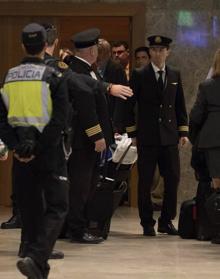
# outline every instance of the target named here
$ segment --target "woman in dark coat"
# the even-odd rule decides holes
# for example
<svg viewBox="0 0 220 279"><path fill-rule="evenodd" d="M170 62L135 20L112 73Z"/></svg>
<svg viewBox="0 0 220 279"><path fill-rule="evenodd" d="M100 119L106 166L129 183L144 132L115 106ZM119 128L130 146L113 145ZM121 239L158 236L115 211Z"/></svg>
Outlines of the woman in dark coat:
<svg viewBox="0 0 220 279"><path fill-rule="evenodd" d="M190 141L200 149L204 151L209 173L212 179L212 186L215 190L220 188L220 48L216 53L214 58L213 67L213 72L211 78L205 81L200 84L196 101L191 111L190 116Z"/></svg>

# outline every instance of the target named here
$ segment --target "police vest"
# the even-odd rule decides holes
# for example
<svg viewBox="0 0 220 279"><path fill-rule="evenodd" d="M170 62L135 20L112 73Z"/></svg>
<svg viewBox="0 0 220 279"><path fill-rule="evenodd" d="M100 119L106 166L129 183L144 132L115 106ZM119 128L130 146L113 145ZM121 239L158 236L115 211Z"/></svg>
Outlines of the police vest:
<svg viewBox="0 0 220 279"><path fill-rule="evenodd" d="M43 65L31 64L22 64L9 70L5 79L4 85L1 91L2 97L7 109L8 113L8 122L12 127L23 126L34 126L41 132L50 120L52 111L52 107L51 92L49 86L48 79L48 75L45 74L47 66Z"/></svg>

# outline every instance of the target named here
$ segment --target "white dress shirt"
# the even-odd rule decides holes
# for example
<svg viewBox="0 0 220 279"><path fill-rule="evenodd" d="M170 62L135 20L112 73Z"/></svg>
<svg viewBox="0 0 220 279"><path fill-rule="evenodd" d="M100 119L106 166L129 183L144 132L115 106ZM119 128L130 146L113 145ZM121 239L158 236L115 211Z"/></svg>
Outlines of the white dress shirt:
<svg viewBox="0 0 220 279"><path fill-rule="evenodd" d="M151 64L155 73L156 79L158 80L159 79L159 75L158 71L163 71L162 76L163 81L165 84L166 72L166 68L164 63L164 67L163 65L162 69L158 68L152 61Z"/></svg>

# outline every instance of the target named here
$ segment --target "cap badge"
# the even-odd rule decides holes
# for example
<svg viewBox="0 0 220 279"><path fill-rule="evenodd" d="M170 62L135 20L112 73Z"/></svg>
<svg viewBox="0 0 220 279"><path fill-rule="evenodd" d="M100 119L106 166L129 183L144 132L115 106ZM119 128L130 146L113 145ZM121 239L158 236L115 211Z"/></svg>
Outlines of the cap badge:
<svg viewBox="0 0 220 279"><path fill-rule="evenodd" d="M161 37L159 36L158 35L155 39L155 43L161 43L162 41Z"/></svg>
<svg viewBox="0 0 220 279"><path fill-rule="evenodd" d="M34 38L37 37L37 33L31 33L33 34L28 34L29 39L30 38Z"/></svg>

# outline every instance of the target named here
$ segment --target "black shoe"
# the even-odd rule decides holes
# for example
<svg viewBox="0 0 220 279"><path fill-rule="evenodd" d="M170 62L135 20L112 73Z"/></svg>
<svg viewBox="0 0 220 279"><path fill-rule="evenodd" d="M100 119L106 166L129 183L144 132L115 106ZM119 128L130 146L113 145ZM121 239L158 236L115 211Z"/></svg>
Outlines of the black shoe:
<svg viewBox="0 0 220 279"><path fill-rule="evenodd" d="M21 221L19 216L18 215L14 215L7 221L2 223L1 225L1 229L12 229L21 228Z"/></svg>
<svg viewBox="0 0 220 279"><path fill-rule="evenodd" d="M211 243L214 244L220 244L220 235L217 235L211 239Z"/></svg>
<svg viewBox="0 0 220 279"><path fill-rule="evenodd" d="M71 241L75 242L75 241L80 243L93 244L98 244L104 241L105 240L101 237L95 236L89 233L84 233L83 235L78 237L79 236L73 236L71 237Z"/></svg>
<svg viewBox="0 0 220 279"><path fill-rule="evenodd" d="M149 225L149 226L144 227L143 230L143 235L146 236L156 236L156 232L155 231L154 226Z"/></svg>
<svg viewBox="0 0 220 279"><path fill-rule="evenodd" d="M51 254L49 258L50 259L63 259L64 257L64 253L62 251L54 250L51 252Z"/></svg>
<svg viewBox="0 0 220 279"><path fill-rule="evenodd" d="M197 234L196 239L200 241L210 241L211 239L211 238L206 236L203 234Z"/></svg>
<svg viewBox="0 0 220 279"><path fill-rule="evenodd" d="M197 229L196 239L200 241L209 241L211 240L211 236L210 232L207 232L207 228L201 225L199 225Z"/></svg>
<svg viewBox="0 0 220 279"><path fill-rule="evenodd" d="M165 233L171 235L178 235L178 232L174 226L171 221L165 223L161 221L161 220L159 217L158 224L158 232L163 233Z"/></svg>
<svg viewBox="0 0 220 279"><path fill-rule="evenodd" d="M34 261L30 257L26 257L23 259L21 259L17 261L17 267L20 272L29 279L44 279L44 278L40 270Z"/></svg>
<svg viewBox="0 0 220 279"><path fill-rule="evenodd" d="M25 258L27 254L28 248L28 242L24 241L25 242L21 242L20 245L18 253L18 257L23 258ZM50 255L49 259L63 259L64 257L64 253L61 251L53 250Z"/></svg>

